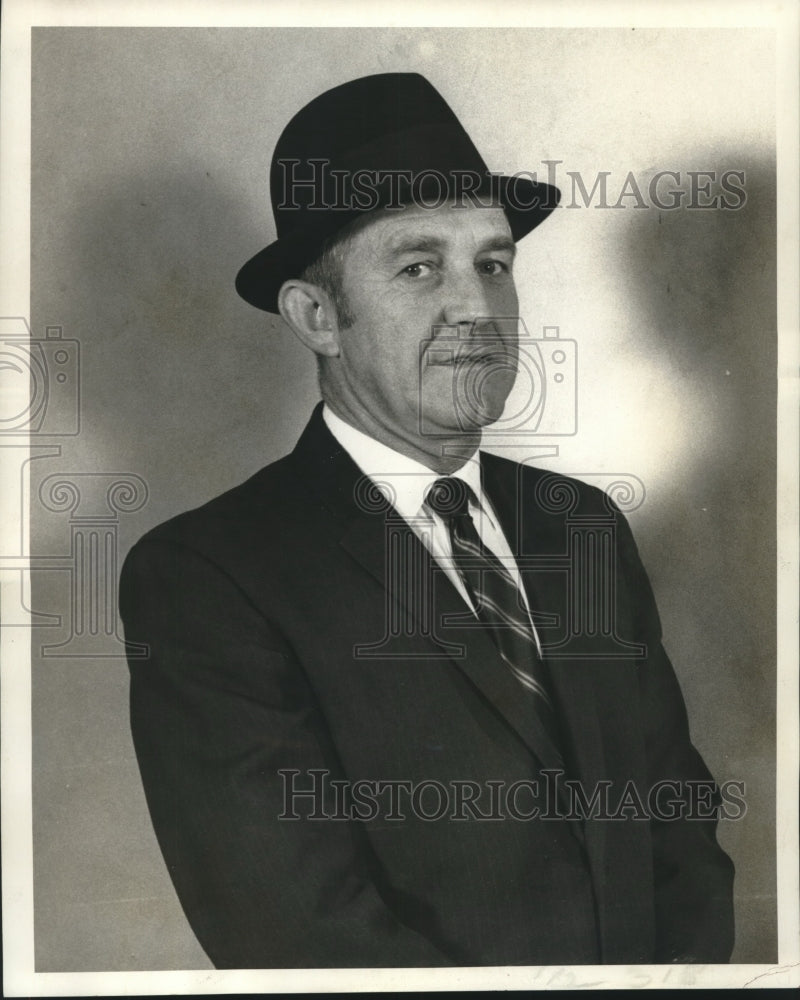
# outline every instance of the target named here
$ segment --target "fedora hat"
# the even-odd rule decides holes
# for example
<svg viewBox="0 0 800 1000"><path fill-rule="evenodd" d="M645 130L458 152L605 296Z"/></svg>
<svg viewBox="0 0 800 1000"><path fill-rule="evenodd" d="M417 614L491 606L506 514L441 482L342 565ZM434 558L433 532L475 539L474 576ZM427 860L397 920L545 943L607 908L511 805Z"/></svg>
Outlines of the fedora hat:
<svg viewBox="0 0 800 1000"><path fill-rule="evenodd" d="M314 98L293 117L280 136L273 155L270 174L271 201L278 238L245 263L236 277L236 291L250 304L276 314L278 290L287 279L298 276L318 256L322 245L352 220L378 209L399 209L410 201L432 207L454 198L457 204L498 204L505 210L514 240L519 240L544 220L561 198L558 189L529 177L492 174L452 109L427 79L417 73L387 73L352 80Z"/></svg>

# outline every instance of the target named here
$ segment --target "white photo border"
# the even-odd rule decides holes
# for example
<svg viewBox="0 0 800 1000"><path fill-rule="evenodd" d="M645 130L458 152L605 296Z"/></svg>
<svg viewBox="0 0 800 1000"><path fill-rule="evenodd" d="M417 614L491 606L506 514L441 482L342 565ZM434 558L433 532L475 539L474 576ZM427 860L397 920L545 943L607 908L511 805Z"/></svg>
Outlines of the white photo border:
<svg viewBox="0 0 800 1000"><path fill-rule="evenodd" d="M202 2L128 2L82 3L69 0L7 0L3 7L0 224L3 266L0 270L0 315L28 317L30 305L30 85L31 27L50 25L115 26L405 26L502 25L552 27L599 25L650 26L754 26L774 28L778 45L778 186L779 362L778 565L779 663L778 686L778 818L779 963L773 965L528 968L214 971L40 973L34 972L31 781L30 652L21 629L2 631L2 818L4 995L9 996L59 996L236 993L564 988L800 986L800 928L797 801L798 758L798 468L799 350L798 253L798 8L793 4L729 3L522 3L500 0L490 5L471 2L376 3ZM28 524L0 522L0 547L11 538L28 537Z"/></svg>

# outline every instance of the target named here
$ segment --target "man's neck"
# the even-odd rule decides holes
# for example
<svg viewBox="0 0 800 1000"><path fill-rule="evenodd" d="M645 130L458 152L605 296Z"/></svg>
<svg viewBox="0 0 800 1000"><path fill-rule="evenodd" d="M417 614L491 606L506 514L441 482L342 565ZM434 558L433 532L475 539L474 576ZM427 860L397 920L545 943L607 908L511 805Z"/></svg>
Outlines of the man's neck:
<svg viewBox="0 0 800 1000"><path fill-rule="evenodd" d="M440 475L451 475L462 467L476 452L481 442L481 431L477 430L427 438L404 437L392 432L369 414L352 414L338 403L326 399L325 404L329 410L350 426L387 447L423 465Z"/></svg>

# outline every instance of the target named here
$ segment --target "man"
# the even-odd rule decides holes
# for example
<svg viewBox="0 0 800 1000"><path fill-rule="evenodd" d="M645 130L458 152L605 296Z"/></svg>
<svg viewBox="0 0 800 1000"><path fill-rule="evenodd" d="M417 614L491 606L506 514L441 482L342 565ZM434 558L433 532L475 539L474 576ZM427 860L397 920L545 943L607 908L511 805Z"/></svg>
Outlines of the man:
<svg viewBox="0 0 800 1000"><path fill-rule="evenodd" d="M558 193L546 185L491 175L452 111L428 81L414 74L387 74L350 82L316 98L289 123L275 150L270 185L279 238L241 269L236 288L249 303L280 314L318 359L322 398L294 452L225 495L152 531L131 551L122 576L121 608L129 641L148 643L151 658L131 661L133 734L153 822L181 903L200 942L218 967L410 966L728 961L732 945L731 864L715 841L716 787L690 740L683 699L661 643L657 610L627 524L608 498L592 488L478 451L483 429L499 418L514 379L518 350L514 245L554 209ZM611 628L574 627L582 615L606 614L611 606ZM563 562L583 538L589 563ZM606 554L592 562L595 541Z"/></svg>

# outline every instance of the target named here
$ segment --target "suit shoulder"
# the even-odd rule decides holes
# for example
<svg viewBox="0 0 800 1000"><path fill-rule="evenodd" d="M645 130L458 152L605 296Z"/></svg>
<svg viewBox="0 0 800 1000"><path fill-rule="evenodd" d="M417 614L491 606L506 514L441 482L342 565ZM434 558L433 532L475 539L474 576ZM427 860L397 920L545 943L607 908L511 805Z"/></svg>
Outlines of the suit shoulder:
<svg viewBox="0 0 800 1000"><path fill-rule="evenodd" d="M240 534L250 538L255 525L266 529L287 511L296 510L301 487L291 468L288 455L260 470L243 482L195 508L182 512L155 526L139 539L134 548L153 543L171 544L201 551L213 546L213 541L221 536L229 537Z"/></svg>
<svg viewBox="0 0 800 1000"><path fill-rule="evenodd" d="M567 511L584 514L599 513L620 515L620 511L612 499L604 490L574 477L523 462L519 462L487 452L482 452L482 459L487 476L499 478L508 482L514 481L518 492L529 498L535 497L544 509L554 513Z"/></svg>

